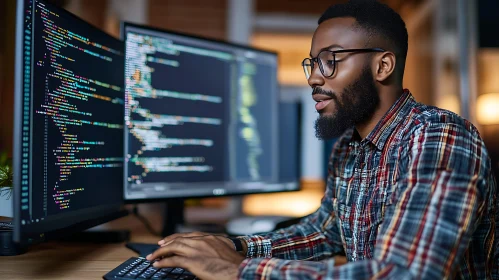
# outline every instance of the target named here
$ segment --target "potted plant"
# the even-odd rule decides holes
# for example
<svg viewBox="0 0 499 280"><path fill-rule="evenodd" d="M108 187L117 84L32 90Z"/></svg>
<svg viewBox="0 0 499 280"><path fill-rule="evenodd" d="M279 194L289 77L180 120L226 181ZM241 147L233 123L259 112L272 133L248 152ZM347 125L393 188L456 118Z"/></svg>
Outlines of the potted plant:
<svg viewBox="0 0 499 280"><path fill-rule="evenodd" d="M11 161L5 152L1 152L0 155L0 256L10 256L22 254L26 251L26 248L17 243L13 243L13 226L12 222L13 214L13 201L12 197L13 187L13 174Z"/></svg>
<svg viewBox="0 0 499 280"><path fill-rule="evenodd" d="M13 173L11 165L11 161L8 158L7 153L3 152L0 155L0 216L7 217L13 217L12 208L12 202L13 180Z"/></svg>

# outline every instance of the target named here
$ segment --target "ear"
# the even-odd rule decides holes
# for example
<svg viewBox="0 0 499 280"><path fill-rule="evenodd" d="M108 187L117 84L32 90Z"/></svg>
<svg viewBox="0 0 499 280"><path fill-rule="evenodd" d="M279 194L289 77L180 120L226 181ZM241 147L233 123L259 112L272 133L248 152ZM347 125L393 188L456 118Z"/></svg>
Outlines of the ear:
<svg viewBox="0 0 499 280"><path fill-rule="evenodd" d="M395 54L391 52L385 52L383 53L377 57L376 62L376 72L374 78L379 82L383 82L387 80L393 74L395 70L396 60Z"/></svg>

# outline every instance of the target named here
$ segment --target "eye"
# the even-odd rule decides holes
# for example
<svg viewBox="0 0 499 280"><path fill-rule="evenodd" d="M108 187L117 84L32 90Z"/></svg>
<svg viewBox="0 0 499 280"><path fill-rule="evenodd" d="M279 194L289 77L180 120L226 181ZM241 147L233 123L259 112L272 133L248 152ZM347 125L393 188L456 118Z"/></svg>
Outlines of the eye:
<svg viewBox="0 0 499 280"><path fill-rule="evenodd" d="M322 62L325 67L330 67L335 65L336 59L335 55L332 52L328 51L324 51L319 54L321 62Z"/></svg>
<svg viewBox="0 0 499 280"><path fill-rule="evenodd" d="M334 66L335 62L334 60L327 60L326 63L327 66Z"/></svg>

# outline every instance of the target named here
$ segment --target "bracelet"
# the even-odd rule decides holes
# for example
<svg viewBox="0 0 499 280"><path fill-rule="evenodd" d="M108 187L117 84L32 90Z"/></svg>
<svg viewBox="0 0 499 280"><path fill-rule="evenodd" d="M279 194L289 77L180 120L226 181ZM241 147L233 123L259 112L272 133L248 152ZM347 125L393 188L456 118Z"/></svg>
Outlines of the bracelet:
<svg viewBox="0 0 499 280"><path fill-rule="evenodd" d="M232 242L234 246L236 252L243 252L243 250L242 241L238 238L229 238Z"/></svg>

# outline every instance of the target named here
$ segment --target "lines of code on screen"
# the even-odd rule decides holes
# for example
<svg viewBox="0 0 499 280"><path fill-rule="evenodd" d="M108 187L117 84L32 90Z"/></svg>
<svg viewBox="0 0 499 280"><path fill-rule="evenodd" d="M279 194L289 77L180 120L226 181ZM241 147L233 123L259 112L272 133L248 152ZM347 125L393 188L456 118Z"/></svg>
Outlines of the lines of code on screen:
<svg viewBox="0 0 499 280"><path fill-rule="evenodd" d="M273 154L273 141L276 141L277 134L275 130L272 126L273 118L276 113L274 94L275 66L268 63L262 63L266 60L262 58L260 61L254 59L241 61L237 65L237 77L236 75L237 87L235 97L234 96L236 105L231 107L234 112L235 133L232 133L235 148L232 152L235 156L233 168L234 178L239 181L250 181L269 180L275 171L273 164L275 159Z"/></svg>
<svg viewBox="0 0 499 280"><path fill-rule="evenodd" d="M30 223L45 219L49 216L90 207L121 202L123 175L123 120L124 108L123 89L124 81L123 77L124 69L123 47L120 42L61 10L34 0L32 10L33 16L26 19L32 21L27 39L31 38L33 53L25 53L31 60L32 74L31 78L32 90L30 110L32 118L30 126L32 133L30 142L31 150L31 169L30 188L23 188L22 211L23 223Z"/></svg>
<svg viewBox="0 0 499 280"><path fill-rule="evenodd" d="M127 152L125 168L126 180L125 199L140 199L174 197L191 197L211 195L219 195L265 191L266 183L277 178L277 131L276 126L277 110L277 81L276 76L277 58L275 54L207 39L150 28L131 25L125 25L126 62L125 67L125 148Z"/></svg>
<svg viewBox="0 0 499 280"><path fill-rule="evenodd" d="M179 44L164 38L134 33L127 33L125 77L126 84L125 119L128 130L127 179L129 183L138 185L153 182L196 182L223 181L225 159L223 155L226 144L227 113L225 104L230 88L230 81L224 80L230 72L231 54Z"/></svg>

